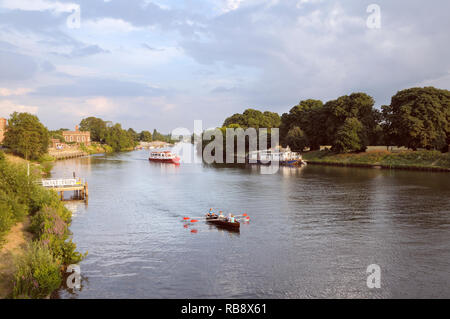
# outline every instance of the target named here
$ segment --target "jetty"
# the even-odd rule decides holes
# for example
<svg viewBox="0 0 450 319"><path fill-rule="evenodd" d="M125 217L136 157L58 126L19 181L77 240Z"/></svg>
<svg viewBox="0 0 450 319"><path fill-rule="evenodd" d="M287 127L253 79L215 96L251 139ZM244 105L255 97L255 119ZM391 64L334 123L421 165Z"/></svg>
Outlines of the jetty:
<svg viewBox="0 0 450 319"><path fill-rule="evenodd" d="M89 154L81 150L76 149L60 150L55 150L51 149L53 150L49 150L49 155L56 159L57 160L61 160L73 158L82 157L89 155Z"/></svg>
<svg viewBox="0 0 450 319"><path fill-rule="evenodd" d="M60 196L62 201L64 200L64 192L68 192L73 191L74 193L74 197L83 200L87 200L89 195L88 188L88 182L80 178L70 178L68 179L44 179L41 181L43 187L56 191Z"/></svg>

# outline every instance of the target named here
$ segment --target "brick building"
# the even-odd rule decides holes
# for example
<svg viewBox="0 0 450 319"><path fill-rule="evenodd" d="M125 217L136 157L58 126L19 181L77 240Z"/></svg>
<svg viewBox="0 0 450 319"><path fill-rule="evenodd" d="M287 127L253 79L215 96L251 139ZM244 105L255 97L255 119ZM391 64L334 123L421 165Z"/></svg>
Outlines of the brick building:
<svg viewBox="0 0 450 319"><path fill-rule="evenodd" d="M75 131L63 131L62 134L65 140L65 142L74 142L78 144L84 143L84 144L88 146L91 142L90 137L90 132L88 131L79 131L79 129L78 124L75 128Z"/></svg>
<svg viewBox="0 0 450 319"><path fill-rule="evenodd" d="M0 118L0 144L2 144L4 139L5 131L6 133L7 120L4 118Z"/></svg>

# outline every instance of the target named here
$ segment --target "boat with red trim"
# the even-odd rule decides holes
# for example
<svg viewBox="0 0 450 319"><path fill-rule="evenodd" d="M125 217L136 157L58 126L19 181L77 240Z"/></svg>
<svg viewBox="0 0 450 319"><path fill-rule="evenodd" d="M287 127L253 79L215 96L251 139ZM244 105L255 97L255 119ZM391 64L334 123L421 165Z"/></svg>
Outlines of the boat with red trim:
<svg viewBox="0 0 450 319"><path fill-rule="evenodd" d="M150 154L149 161L159 162L168 163L179 165L180 159L178 156L170 151L152 151Z"/></svg>

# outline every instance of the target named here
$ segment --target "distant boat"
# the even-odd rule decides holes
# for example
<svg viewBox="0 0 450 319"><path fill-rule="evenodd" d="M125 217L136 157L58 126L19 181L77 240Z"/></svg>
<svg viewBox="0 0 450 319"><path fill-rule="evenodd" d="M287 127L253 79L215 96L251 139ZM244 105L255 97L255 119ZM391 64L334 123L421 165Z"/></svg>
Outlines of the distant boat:
<svg viewBox="0 0 450 319"><path fill-rule="evenodd" d="M159 152L155 151L150 153L149 161L168 163L179 165L180 159L176 154L174 154L170 151L161 151Z"/></svg>
<svg viewBox="0 0 450 319"><path fill-rule="evenodd" d="M250 152L248 156L249 163L252 164L269 165L273 162L277 162L281 165L290 166L300 165L301 166L307 163L303 161L301 154L291 151L289 147L285 149L279 148Z"/></svg>

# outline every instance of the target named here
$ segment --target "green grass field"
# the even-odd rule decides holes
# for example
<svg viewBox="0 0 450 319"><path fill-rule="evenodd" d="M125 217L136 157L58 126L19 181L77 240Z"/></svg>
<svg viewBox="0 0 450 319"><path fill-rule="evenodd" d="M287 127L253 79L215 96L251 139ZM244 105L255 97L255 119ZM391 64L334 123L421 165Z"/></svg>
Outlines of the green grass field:
<svg viewBox="0 0 450 319"><path fill-rule="evenodd" d="M356 153L338 154L324 150L320 151L307 152L303 154L303 158L307 161L312 163L316 163L355 166L380 166L388 168L412 168L425 169L423 168L450 170L450 153L442 153L438 151L428 151L424 150L416 151L400 151L392 152L385 150L373 150L362 153Z"/></svg>

